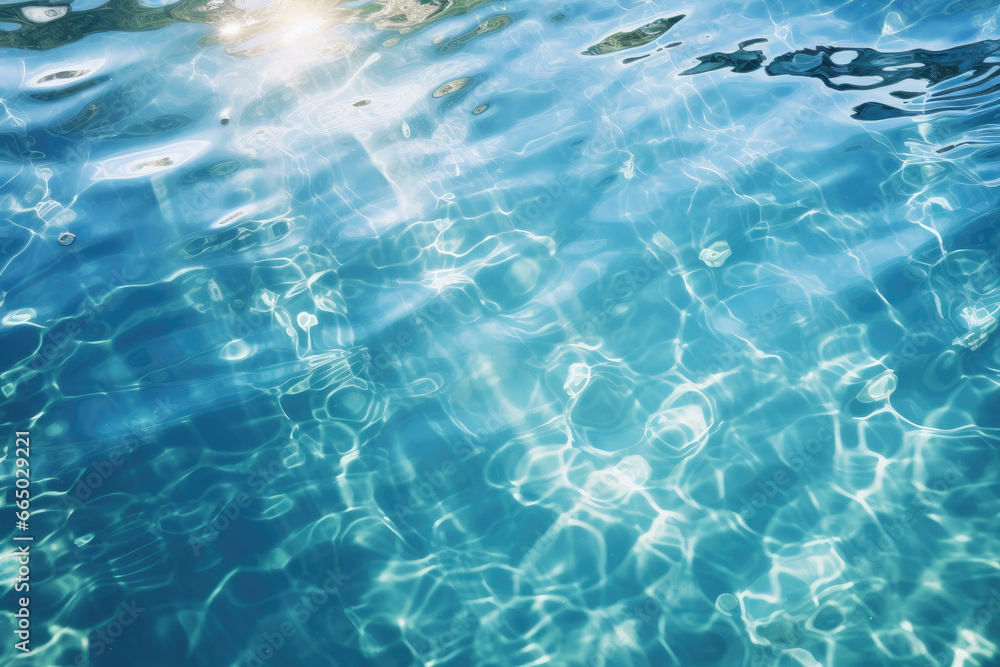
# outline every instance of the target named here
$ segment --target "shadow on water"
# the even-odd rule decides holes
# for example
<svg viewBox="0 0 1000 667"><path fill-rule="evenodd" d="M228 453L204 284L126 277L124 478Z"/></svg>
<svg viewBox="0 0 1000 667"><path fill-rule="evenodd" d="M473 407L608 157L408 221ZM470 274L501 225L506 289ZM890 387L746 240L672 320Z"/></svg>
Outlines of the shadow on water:
<svg viewBox="0 0 1000 667"><path fill-rule="evenodd" d="M338 1L303 0L293 3L277 3L253 10L242 9L235 0L185 0L163 7L148 7L135 0L112 0L97 8L74 12L68 5L25 3L0 7L0 22L19 25L17 29L0 33L0 46L37 50L51 49L95 33L151 31L177 23L197 23L214 27L232 27L202 37L202 45L244 42L278 28L290 20L300 19L371 23L375 28L407 34L439 21L467 13L490 0L408 0L386 4L371 2L351 8ZM958 85L939 91L895 90L889 94L901 101L899 106L872 101L854 107L854 119L871 121L967 109L1000 91L995 62L989 59L1000 50L999 40L986 40L941 51L918 49L887 53L867 47L819 47L788 52L773 58L769 64L763 51L746 48L768 40L759 38L742 41L734 53L716 52L696 57L700 64L679 73L681 77L725 69L738 73L752 73L762 68L770 76L814 77L836 91L864 91L899 85L909 80L925 81L930 87L968 75ZM601 56L653 43L686 17L679 15L652 21L636 29L612 34L581 52L586 56ZM507 27L512 17L496 15L438 47L439 56L455 53L475 38ZM40 101L52 101L95 85L94 80L60 91L33 94ZM643 60L650 53L625 59L625 64ZM260 47L232 55L258 55Z"/></svg>
<svg viewBox="0 0 1000 667"><path fill-rule="evenodd" d="M135 32L155 30L178 23L197 23L214 27L239 26L230 35L206 35L203 44L246 40L268 32L297 17L314 21L329 19L344 22L368 22L378 29L408 33L445 19L465 14L490 0L404 0L385 5L374 1L357 7L344 7L344 0L301 0L291 3L276 3L252 10L242 9L235 0L184 0L162 7L149 7L136 0L111 0L99 7L75 12L68 5L27 2L0 7L0 23L16 24L19 28L0 32L0 47L36 50L46 50L77 41L89 35L102 32ZM486 29L468 38L501 28L496 17Z"/></svg>
<svg viewBox="0 0 1000 667"><path fill-rule="evenodd" d="M924 81L930 88L949 81L958 84L941 90L909 91L900 89L889 94L907 104L914 100L915 108L901 108L878 102L866 102L854 108L853 118L870 121L966 109L976 106L1000 91L996 61L991 59L1000 49L1000 40L985 40L940 51L919 49L897 52L886 52L864 47L819 47L794 51L775 57L763 70L770 76L791 76L816 78L832 89L839 91L868 91L902 84L908 81ZM701 64L680 74L694 75L729 67L736 73L748 73L761 69L766 57L762 51L746 51L745 47L764 40L742 42L734 53L715 53L698 57Z"/></svg>

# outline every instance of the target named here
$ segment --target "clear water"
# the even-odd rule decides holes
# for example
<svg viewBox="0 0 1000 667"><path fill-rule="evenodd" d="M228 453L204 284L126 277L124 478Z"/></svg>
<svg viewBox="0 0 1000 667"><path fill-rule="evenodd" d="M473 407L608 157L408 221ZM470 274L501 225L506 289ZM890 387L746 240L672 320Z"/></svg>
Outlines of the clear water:
<svg viewBox="0 0 1000 667"><path fill-rule="evenodd" d="M92 0L63 5L0 5L0 384L3 390L3 665L338 666L1000 665L1000 502L998 498L1000 235L997 213L1000 45L996 2L582 2L227 0L207 4ZM30 654L15 650L14 431L32 432L32 637Z"/></svg>

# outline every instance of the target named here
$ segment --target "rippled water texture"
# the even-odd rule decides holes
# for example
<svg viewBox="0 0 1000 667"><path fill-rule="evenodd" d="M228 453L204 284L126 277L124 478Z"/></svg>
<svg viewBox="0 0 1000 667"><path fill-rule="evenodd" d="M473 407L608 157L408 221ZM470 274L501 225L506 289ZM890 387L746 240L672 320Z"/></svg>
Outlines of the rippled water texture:
<svg viewBox="0 0 1000 667"><path fill-rule="evenodd" d="M995 1L741 2L386 0L365 3L328 0L87 0L0 6L0 371L4 506L0 662L11 665L220 667L715 666L1000 665L1000 383L1000 229L996 215L1000 157L1000 39ZM14 649L13 433L32 432L32 653Z"/></svg>

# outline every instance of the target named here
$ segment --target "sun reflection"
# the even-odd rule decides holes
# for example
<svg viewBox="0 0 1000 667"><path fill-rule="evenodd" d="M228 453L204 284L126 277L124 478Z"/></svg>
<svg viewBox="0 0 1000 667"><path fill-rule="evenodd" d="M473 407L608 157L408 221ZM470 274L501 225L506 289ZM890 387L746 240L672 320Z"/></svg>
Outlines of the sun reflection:
<svg viewBox="0 0 1000 667"><path fill-rule="evenodd" d="M297 44L305 37L314 35L331 26L331 20L314 12L304 12L291 9L281 12L248 12L238 15L228 15L225 21L217 23L214 39L210 38L208 43L215 41L229 44L248 43L259 37L270 39L270 43L256 45L244 53L251 55L259 55L275 48L285 47Z"/></svg>
<svg viewBox="0 0 1000 667"><path fill-rule="evenodd" d="M282 39L283 43L291 43L309 34L324 28L327 23L327 19L312 15L305 15L296 17L288 22L288 26Z"/></svg>

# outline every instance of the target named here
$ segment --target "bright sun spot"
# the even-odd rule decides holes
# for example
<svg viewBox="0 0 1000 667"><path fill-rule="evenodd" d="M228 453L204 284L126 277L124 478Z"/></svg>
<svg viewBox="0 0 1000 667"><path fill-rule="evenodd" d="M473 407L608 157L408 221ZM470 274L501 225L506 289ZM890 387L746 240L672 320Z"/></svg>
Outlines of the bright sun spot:
<svg viewBox="0 0 1000 667"><path fill-rule="evenodd" d="M314 16L301 16L294 23L290 23L284 35L283 39L286 43L291 42L321 27L327 21Z"/></svg>

